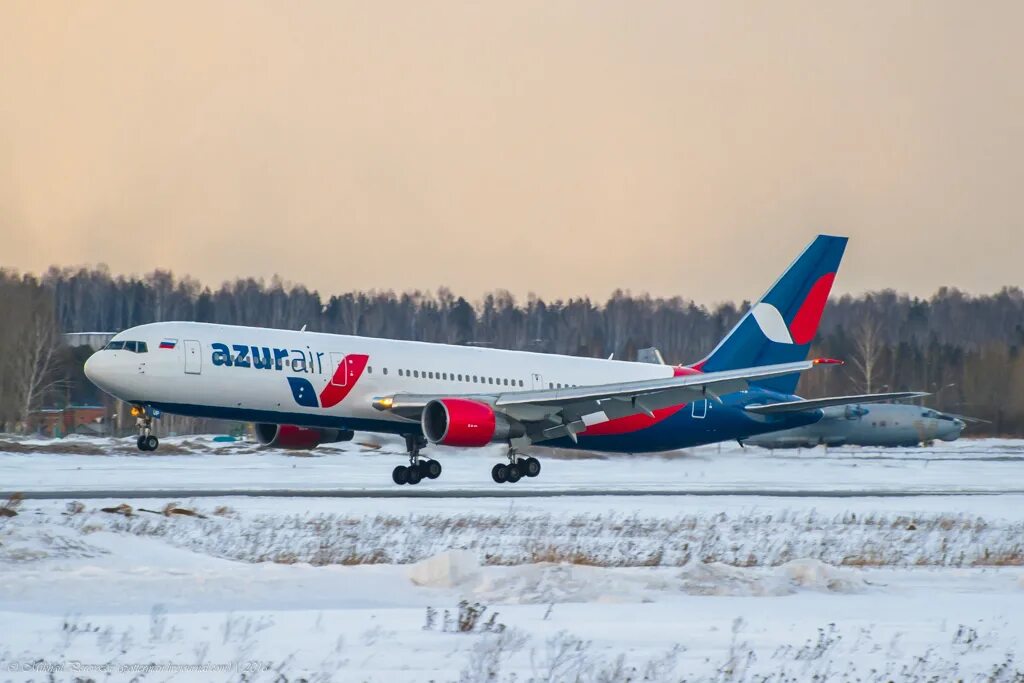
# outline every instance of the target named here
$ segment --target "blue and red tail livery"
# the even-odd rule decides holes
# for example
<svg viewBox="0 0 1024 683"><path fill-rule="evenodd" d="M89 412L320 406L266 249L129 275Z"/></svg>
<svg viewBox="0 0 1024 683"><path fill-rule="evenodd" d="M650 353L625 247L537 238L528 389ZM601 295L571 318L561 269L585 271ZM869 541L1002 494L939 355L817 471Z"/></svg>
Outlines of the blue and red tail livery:
<svg viewBox="0 0 1024 683"><path fill-rule="evenodd" d="M708 356L694 367L707 372L792 362L805 359L817 329L848 241L846 237L819 235L800 255L774 284ZM799 375L790 375L757 382L759 386L785 393L794 393Z"/></svg>

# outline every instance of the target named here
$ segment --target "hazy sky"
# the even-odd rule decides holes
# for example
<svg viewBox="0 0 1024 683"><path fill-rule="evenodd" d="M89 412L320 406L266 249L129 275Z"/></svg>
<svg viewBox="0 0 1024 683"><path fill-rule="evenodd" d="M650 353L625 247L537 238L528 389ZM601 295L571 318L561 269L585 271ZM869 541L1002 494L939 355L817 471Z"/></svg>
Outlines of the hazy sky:
<svg viewBox="0 0 1024 683"><path fill-rule="evenodd" d="M0 4L0 265L38 272L48 266L107 263L114 272L140 273L164 266L214 285L239 275L280 276L330 293L358 288L433 289L442 284L473 298L496 287L548 297L605 296L616 288L716 301L757 296L816 232L826 231L853 237L836 290L852 292L887 287L928 295L945 283L981 293L1024 281L1024 2L559 2L254 2L49 2L6 0Z"/></svg>

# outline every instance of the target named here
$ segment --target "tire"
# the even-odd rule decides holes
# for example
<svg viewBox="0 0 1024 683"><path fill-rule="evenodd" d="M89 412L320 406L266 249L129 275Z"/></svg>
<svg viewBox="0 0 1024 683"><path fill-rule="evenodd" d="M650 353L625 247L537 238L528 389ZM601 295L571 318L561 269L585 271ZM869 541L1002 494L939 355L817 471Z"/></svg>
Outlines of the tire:
<svg viewBox="0 0 1024 683"><path fill-rule="evenodd" d="M146 451L147 447L145 437L139 436L137 439L137 446L140 451Z"/></svg>
<svg viewBox="0 0 1024 683"><path fill-rule="evenodd" d="M522 476L520 468L518 465L513 464L507 466L507 479L509 483L515 483L519 481Z"/></svg>
<svg viewBox="0 0 1024 683"><path fill-rule="evenodd" d="M159 443L158 438L153 435L151 435L145 438L146 448L147 451L153 451L157 450Z"/></svg>
<svg viewBox="0 0 1024 683"><path fill-rule="evenodd" d="M508 478L508 467L500 463L494 466L491 472L493 481L500 484L506 482Z"/></svg>
<svg viewBox="0 0 1024 683"><path fill-rule="evenodd" d="M426 476L431 479L437 479L442 472L442 468L441 463L435 460L429 460L426 464Z"/></svg>
<svg viewBox="0 0 1024 683"><path fill-rule="evenodd" d="M400 465L395 467L392 474L392 478L395 484L402 485L408 483L408 468L404 466Z"/></svg>
<svg viewBox="0 0 1024 683"><path fill-rule="evenodd" d="M539 460L533 457L528 457L522 465L523 474L528 477L532 478L538 476L541 470L541 464Z"/></svg>
<svg viewBox="0 0 1024 683"><path fill-rule="evenodd" d="M418 484L423 478L422 471L420 467L410 467L406 469L408 473L407 478L407 483L411 485Z"/></svg>

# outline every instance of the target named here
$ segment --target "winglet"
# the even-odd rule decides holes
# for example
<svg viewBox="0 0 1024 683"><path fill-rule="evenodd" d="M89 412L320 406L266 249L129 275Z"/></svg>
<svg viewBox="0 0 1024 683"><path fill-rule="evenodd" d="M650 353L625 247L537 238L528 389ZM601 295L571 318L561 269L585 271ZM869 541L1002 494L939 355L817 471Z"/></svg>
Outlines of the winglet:
<svg viewBox="0 0 1024 683"><path fill-rule="evenodd" d="M815 365L843 365L846 363L842 360L833 358L816 358L811 362Z"/></svg>

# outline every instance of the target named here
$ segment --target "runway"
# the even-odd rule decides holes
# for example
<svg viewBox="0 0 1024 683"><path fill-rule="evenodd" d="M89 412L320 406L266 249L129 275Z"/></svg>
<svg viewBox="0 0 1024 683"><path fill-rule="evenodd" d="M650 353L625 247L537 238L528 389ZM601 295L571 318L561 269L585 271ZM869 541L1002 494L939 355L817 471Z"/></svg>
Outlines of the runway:
<svg viewBox="0 0 1024 683"><path fill-rule="evenodd" d="M628 489L618 488L544 489L496 485L492 488L468 489L441 489L402 487L371 489L342 488L336 489L256 489L250 488L190 489L104 489L17 491L0 491L0 501L16 494L27 500L94 499L136 499L151 498L174 499L236 497L281 498L393 499L398 498L439 499L518 498L611 497L649 497L653 496L696 497L728 496L737 497L802 498L896 498L942 496L989 496L1013 494L1024 494L1024 489L986 490L954 489L894 489L890 490L868 489L745 489L725 488L692 489L680 488Z"/></svg>

